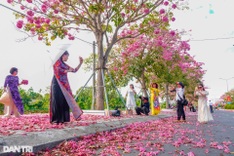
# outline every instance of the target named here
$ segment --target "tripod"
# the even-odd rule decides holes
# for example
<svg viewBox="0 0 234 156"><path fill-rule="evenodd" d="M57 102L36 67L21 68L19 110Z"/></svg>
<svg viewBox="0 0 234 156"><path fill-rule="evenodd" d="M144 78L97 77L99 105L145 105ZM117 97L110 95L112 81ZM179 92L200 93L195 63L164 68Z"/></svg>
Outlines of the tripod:
<svg viewBox="0 0 234 156"><path fill-rule="evenodd" d="M126 106L124 100L116 86L114 81L108 69L106 68L99 69L101 68L96 68L94 72L91 75L85 84L82 88L77 94L75 97L75 101L77 99L79 95L87 85L91 79L96 73L96 71L101 70L103 85L105 86L96 86L99 87L104 87L104 91L106 103L108 112L109 112L109 105L107 93L105 83L105 78L104 71L105 69L107 73L112 83L112 84L117 92L119 96L120 97L122 102L125 108ZM95 98L94 95L93 98ZM94 85L93 87L95 87Z"/></svg>

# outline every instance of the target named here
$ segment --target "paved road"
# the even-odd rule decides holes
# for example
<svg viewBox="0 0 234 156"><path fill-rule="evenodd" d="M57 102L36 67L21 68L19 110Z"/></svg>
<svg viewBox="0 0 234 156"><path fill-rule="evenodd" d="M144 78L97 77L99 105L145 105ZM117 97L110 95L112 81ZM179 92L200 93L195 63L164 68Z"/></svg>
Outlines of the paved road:
<svg viewBox="0 0 234 156"><path fill-rule="evenodd" d="M194 156L192 155L199 156L234 156L234 112L226 111L222 110L218 110L213 113L214 121L210 122L207 124L199 124L197 121L197 114L193 113L187 112L187 123L180 122L182 123L175 123L174 126L175 130L171 130L169 126L171 132L165 135L172 134L173 136L166 141L162 141L164 137L161 137L162 131L158 130L155 133L160 135L158 136L162 138L154 141L163 143L163 150L156 155L163 156L176 156L183 155ZM121 154L124 155L130 156L139 155L147 155L149 152L148 151L152 150L152 145L145 149L147 152L145 154L136 150L130 153L126 154ZM170 125L170 122L165 121L164 126ZM148 140L142 144L147 144ZM174 116L173 120L175 121L176 117ZM226 153L227 150L231 151L228 153ZM153 142L153 140L148 139ZM191 155L187 154L190 153Z"/></svg>
<svg viewBox="0 0 234 156"><path fill-rule="evenodd" d="M191 151L197 156L208 156L206 155L213 156L234 155L234 112L219 110L218 110L213 113L214 121L210 122L207 124L198 124L197 121L197 115L192 115L187 118L188 122L184 124L182 124L182 127L187 128L190 130L194 129L194 133L190 133L189 137L197 142L200 140L203 140L197 145L202 147L201 148L192 146L189 144L182 145L180 148L176 148L173 146L169 144L165 145L165 153L160 154L160 156L168 156L170 152L171 154L169 155L179 155L179 151L184 150L185 154ZM231 153L228 154L224 152L225 146L224 147L225 141L227 144L231 143L228 147ZM215 142L219 144L216 146ZM178 152L174 151L178 150ZM211 144L212 142L213 146ZM219 149L216 148L221 148Z"/></svg>
<svg viewBox="0 0 234 156"><path fill-rule="evenodd" d="M160 116L155 116L139 118L126 122L126 127L118 129L114 126L117 122L115 121L109 122L110 126L103 124L99 125L107 130L109 132L93 134L89 137L82 137L76 142L72 142L72 146L80 148L74 148L61 146L52 150L49 155L54 155L57 153L71 152L70 155L77 155L77 153L81 153L89 155L98 155L109 156L113 155L118 156L120 155L133 156L139 155L144 156L151 156L155 155L164 156L180 156L178 155L189 156L234 156L234 112L218 110L213 113L214 121L210 122L207 124L199 124L197 121L197 114L195 113L186 112L187 116L187 122L175 122L176 120L175 112L165 114L171 114L173 117L159 119ZM77 129L75 131L81 135L88 135ZM88 127L91 131L95 125ZM59 137L61 133L54 133ZM43 153L38 154L43 156ZM189 152L192 155L188 155Z"/></svg>
<svg viewBox="0 0 234 156"><path fill-rule="evenodd" d="M51 156L57 153L70 152L74 154L81 153L79 154L110 156L119 156L123 155L130 156L134 156L138 155L143 156L151 156L155 155L164 156L180 156L178 155L187 156L231 156L234 151L234 112L229 112L220 110L213 113L214 121L210 122L207 124L199 124L197 121L197 114L193 113L187 112L187 122L176 122L176 117L174 111L174 117L166 118L158 120L146 121L140 121L137 123L130 123L126 127L104 133L100 133L89 136L76 142L70 143L75 147L79 147L78 151L66 146L61 146L49 152ZM83 153L80 151L86 151Z"/></svg>

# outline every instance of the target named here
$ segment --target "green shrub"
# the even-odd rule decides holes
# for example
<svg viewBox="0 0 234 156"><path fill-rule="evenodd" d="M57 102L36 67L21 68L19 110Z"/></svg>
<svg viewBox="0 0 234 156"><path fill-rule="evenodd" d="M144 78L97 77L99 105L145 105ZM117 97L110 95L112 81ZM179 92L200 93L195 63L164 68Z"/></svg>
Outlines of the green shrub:
<svg viewBox="0 0 234 156"><path fill-rule="evenodd" d="M92 89L91 87L87 87L82 90L76 100L76 101L81 109L85 110L89 110L91 109L92 99ZM120 109L124 109L124 105L122 101L120 96L118 94L114 88L109 89L108 87L107 89L107 94L108 99L109 109L113 110L114 109L117 107ZM140 99L136 97L136 101L138 106L140 105ZM104 108L107 108L106 104L106 100L104 98ZM76 96L79 91L80 91L81 87L76 93Z"/></svg>
<svg viewBox="0 0 234 156"><path fill-rule="evenodd" d="M161 109L165 109L166 107L166 102L164 102L160 104L161 108Z"/></svg>
<svg viewBox="0 0 234 156"><path fill-rule="evenodd" d="M0 103L0 114L3 114L4 109L4 105Z"/></svg>
<svg viewBox="0 0 234 156"><path fill-rule="evenodd" d="M227 104L223 107L226 109L234 109L234 104Z"/></svg>
<svg viewBox="0 0 234 156"><path fill-rule="evenodd" d="M225 105L224 107L225 109L229 109L229 105Z"/></svg>

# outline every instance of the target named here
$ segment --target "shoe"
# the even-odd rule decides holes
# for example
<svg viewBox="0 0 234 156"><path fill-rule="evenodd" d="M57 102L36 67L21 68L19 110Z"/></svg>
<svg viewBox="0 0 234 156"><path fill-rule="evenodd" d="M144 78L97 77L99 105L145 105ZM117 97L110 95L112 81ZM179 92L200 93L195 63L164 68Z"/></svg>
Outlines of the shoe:
<svg viewBox="0 0 234 156"><path fill-rule="evenodd" d="M10 118L12 116L10 115L6 114L1 117L3 118Z"/></svg>
<svg viewBox="0 0 234 156"><path fill-rule="evenodd" d="M80 117L74 120L78 121L82 120L82 118Z"/></svg>
<svg viewBox="0 0 234 156"><path fill-rule="evenodd" d="M55 121L54 121L52 122L51 123L51 124L55 124L58 125L59 123Z"/></svg>
<svg viewBox="0 0 234 156"><path fill-rule="evenodd" d="M15 117L18 118L20 117L20 114L14 114Z"/></svg>

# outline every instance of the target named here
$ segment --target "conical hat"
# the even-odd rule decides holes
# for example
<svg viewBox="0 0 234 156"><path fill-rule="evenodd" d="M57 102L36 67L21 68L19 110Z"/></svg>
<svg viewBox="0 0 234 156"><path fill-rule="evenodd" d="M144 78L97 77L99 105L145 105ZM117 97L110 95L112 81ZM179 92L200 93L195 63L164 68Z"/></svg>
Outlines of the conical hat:
<svg viewBox="0 0 234 156"><path fill-rule="evenodd" d="M0 103L4 104L5 105L10 105L14 103L11 97L11 95L9 91L6 91L5 93L4 91L0 98Z"/></svg>
<svg viewBox="0 0 234 156"><path fill-rule="evenodd" d="M69 44L66 44L62 45L59 49L58 47L58 52L56 52L56 54L54 58L52 60L52 65L55 65L53 64L57 62L56 61L64 54L64 52L68 51L68 50L71 45Z"/></svg>
<svg viewBox="0 0 234 156"><path fill-rule="evenodd" d="M71 45L72 44L63 44L59 46L58 46L55 48L53 47L48 50L47 48L47 52L48 52L51 62L50 68L53 67L53 66L59 58L63 55L65 51L69 51L68 50Z"/></svg>

